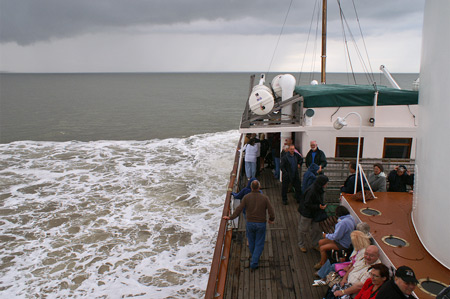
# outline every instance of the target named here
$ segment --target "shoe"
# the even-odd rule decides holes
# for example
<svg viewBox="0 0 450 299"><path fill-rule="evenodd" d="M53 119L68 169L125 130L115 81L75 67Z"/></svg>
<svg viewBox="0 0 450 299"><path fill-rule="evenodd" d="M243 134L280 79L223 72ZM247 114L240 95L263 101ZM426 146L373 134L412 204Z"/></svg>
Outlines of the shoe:
<svg viewBox="0 0 450 299"><path fill-rule="evenodd" d="M319 252L320 252L320 250L319 246L315 246L314 248L313 246L313 249Z"/></svg>
<svg viewBox="0 0 450 299"><path fill-rule="evenodd" d="M318 280L314 280L314 284L313 282L312 286L323 286L327 285L326 282L320 279Z"/></svg>
<svg viewBox="0 0 450 299"><path fill-rule="evenodd" d="M250 271L253 272L259 268L259 266L257 266L253 268L251 267L250 266Z"/></svg>
<svg viewBox="0 0 450 299"><path fill-rule="evenodd" d="M306 251L308 250L304 247L300 247L300 250L304 253L308 252Z"/></svg>
<svg viewBox="0 0 450 299"><path fill-rule="evenodd" d="M314 265L314 269L319 270L322 266L323 265L319 262Z"/></svg>

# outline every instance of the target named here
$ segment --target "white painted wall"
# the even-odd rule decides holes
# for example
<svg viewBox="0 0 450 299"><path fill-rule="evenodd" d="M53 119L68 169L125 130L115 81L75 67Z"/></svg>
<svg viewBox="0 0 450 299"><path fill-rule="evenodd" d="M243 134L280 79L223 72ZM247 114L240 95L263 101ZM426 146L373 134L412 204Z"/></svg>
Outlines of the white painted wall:
<svg viewBox="0 0 450 299"><path fill-rule="evenodd" d="M448 230L449 223L450 201L448 193L448 178L446 171L450 162L450 102L448 98L450 94L450 35L448 31L450 27L450 0L427 0L425 8L425 13L422 46L422 56L420 77L419 107L421 115L420 126L418 130L416 167L415 172L415 188L412 219L416 230L425 248L439 261L450 270L450 234Z"/></svg>

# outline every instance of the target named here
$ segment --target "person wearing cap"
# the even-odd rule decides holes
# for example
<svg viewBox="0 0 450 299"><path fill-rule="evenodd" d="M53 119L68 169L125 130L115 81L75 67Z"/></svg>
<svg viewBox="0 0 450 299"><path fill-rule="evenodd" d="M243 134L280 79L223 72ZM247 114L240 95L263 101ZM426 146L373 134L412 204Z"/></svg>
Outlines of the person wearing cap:
<svg viewBox="0 0 450 299"><path fill-rule="evenodd" d="M324 194L326 186L329 180L327 176L323 175L319 175L311 186L306 191L304 195L300 201L298 210L300 214L298 229L298 245L301 251L305 253L307 252L306 246L307 236L309 232L311 239L312 247L318 248L319 241L322 237L322 233L320 227L319 222L314 221L318 213L325 209L327 205L324 202Z"/></svg>
<svg viewBox="0 0 450 299"><path fill-rule="evenodd" d="M400 165L396 167L389 173L388 177L389 185L388 192L406 192L407 190L407 185L412 185L413 181L412 177L407 169L405 165Z"/></svg>
<svg viewBox="0 0 450 299"><path fill-rule="evenodd" d="M385 283L380 289L376 297L380 299L395 299L415 298L412 294L418 282L415 276L414 272L410 267L406 266L401 266L396 270L394 278Z"/></svg>

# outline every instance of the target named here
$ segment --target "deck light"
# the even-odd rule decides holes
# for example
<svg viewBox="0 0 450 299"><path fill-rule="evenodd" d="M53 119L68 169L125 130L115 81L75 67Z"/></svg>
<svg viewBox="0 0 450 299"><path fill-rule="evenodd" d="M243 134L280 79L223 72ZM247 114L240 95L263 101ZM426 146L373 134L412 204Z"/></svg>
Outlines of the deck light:
<svg viewBox="0 0 450 299"><path fill-rule="evenodd" d="M360 152L361 134L362 122L362 118L360 114L356 112L349 112L345 117L341 118L342 117L337 117L336 121L333 123L333 127L337 130L341 129L345 126L347 126L346 119L349 115L354 115L358 116L359 120L358 143L357 149L356 166L356 173L354 190L354 194L356 194L357 190L358 175L359 177L361 182L363 202L366 204L364 188L364 185L362 177L364 177L366 181L368 181L362 168L362 167L359 162ZM369 184L369 188L373 196L375 197L371 188Z"/></svg>

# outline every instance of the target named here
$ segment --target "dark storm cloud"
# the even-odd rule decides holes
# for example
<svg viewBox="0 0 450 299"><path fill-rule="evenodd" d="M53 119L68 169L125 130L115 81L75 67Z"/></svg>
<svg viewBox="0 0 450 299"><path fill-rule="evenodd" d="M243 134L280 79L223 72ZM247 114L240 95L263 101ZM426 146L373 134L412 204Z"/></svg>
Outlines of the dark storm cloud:
<svg viewBox="0 0 450 299"><path fill-rule="evenodd" d="M196 33L211 33L211 29L218 34L278 34L282 24L291 0L246 0L223 0L219 1L209 0L0 0L0 43L14 42L20 45L28 45L36 42L56 39L73 37L81 34L103 32L112 32L140 25L159 27L171 25L175 28L201 20L212 21L220 21L224 26L216 29L195 27ZM373 1L355 0L355 4L358 10L359 17L369 19L369 23L384 25L385 20L417 17L422 13L424 0ZM285 33L308 31L315 1L311 0L293 0ZM338 15L336 1L329 1L329 19L330 25L337 21ZM253 20L262 26L255 29L254 26L245 27L225 26L226 23ZM341 1L344 7L352 9L354 3L349 0ZM337 26L331 26L332 31Z"/></svg>

